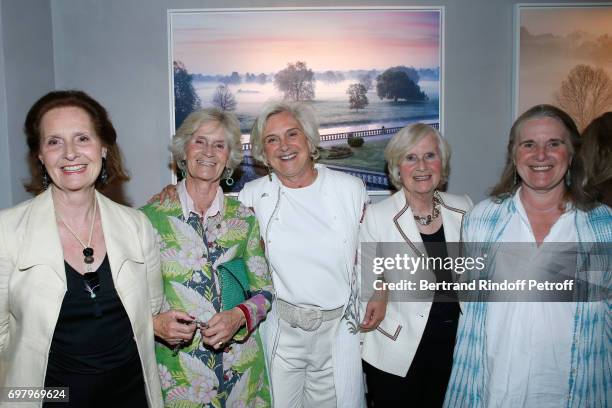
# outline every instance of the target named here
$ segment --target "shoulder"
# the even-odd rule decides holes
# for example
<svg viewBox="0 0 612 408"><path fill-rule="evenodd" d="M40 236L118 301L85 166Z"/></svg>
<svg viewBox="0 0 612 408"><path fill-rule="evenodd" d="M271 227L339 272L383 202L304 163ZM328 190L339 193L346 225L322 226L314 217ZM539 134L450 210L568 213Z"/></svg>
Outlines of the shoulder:
<svg viewBox="0 0 612 408"><path fill-rule="evenodd" d="M235 197L225 195L224 200L224 210L226 217L239 218L245 218L254 217L254 212Z"/></svg>
<svg viewBox="0 0 612 408"><path fill-rule="evenodd" d="M7 240L15 238L18 231L26 231L32 223L29 221L32 208L37 200L40 200L39 196L33 198L20 203L13 207L6 209L0 211L0 232L4 238L0 238L7 245Z"/></svg>
<svg viewBox="0 0 612 408"><path fill-rule="evenodd" d="M143 228L150 227L150 222L143 212L133 208L117 203L100 193L97 194L98 203L100 206L104 206L106 214L112 218L112 222L122 223L120 225L125 225L127 223L131 223L136 226L140 230Z"/></svg>
<svg viewBox="0 0 612 408"><path fill-rule="evenodd" d="M154 225L159 222L163 222L168 216L176 216L180 215L182 211L180 202L178 200L174 201L168 199L161 203L157 202L149 203L139 208L139 212L142 212L149 220Z"/></svg>
<svg viewBox="0 0 612 408"><path fill-rule="evenodd" d="M317 170L323 172L325 176L324 176L327 182L332 182L334 186L338 191L357 192L365 192L365 188L364 184L362 180L356 177L346 173L330 169L324 166L321 165L317 166Z"/></svg>
<svg viewBox="0 0 612 408"><path fill-rule="evenodd" d="M477 225L481 228L491 228L498 223L505 220L515 212L514 202L511 195L509 197L501 199L500 198L490 197L476 204L467 214L464 220L467 229L475 225Z"/></svg>
<svg viewBox="0 0 612 408"><path fill-rule="evenodd" d="M256 200L261 197L261 195L275 188L276 184L275 182L271 180L266 176L264 176L246 183L239 193L238 200L248 207L253 207Z"/></svg>
<svg viewBox="0 0 612 408"><path fill-rule="evenodd" d="M373 215L380 216L393 216L401 210L405 205L405 197L403 191L399 191L394 193L390 196L379 202L371 204L367 207L366 215L369 213Z"/></svg>
<svg viewBox="0 0 612 408"><path fill-rule="evenodd" d="M601 242L610 242L612 239L612 208L602 204L588 211L583 211L577 210L577 217L584 219L586 223L593 233L592 239ZM579 222L578 225L583 226L583 222Z"/></svg>
<svg viewBox="0 0 612 408"><path fill-rule="evenodd" d="M473 206L472 200L470 199L468 195L459 195L442 192L439 192L440 196L445 205L463 212L466 212L472 208Z"/></svg>
<svg viewBox="0 0 612 408"><path fill-rule="evenodd" d="M35 197L28 200L22 202L12 207L6 209L0 210L0 219L5 220L14 219L15 217L19 217L23 214L26 213L31 206L38 197Z"/></svg>
<svg viewBox="0 0 612 408"><path fill-rule="evenodd" d="M273 186L274 182L270 180L267 176L264 176L248 182L246 182L241 192L254 192L259 191L269 186Z"/></svg>
<svg viewBox="0 0 612 408"><path fill-rule="evenodd" d="M610 222L612 220L612 208L604 204L602 204L585 213L594 221L599 220Z"/></svg>
<svg viewBox="0 0 612 408"><path fill-rule="evenodd" d="M322 172L324 178L321 186L321 190L324 196L334 197L340 205L353 208L358 212L360 217L364 207L367 203L367 192L364 184L362 180L358 178L342 172L329 169L321 165L317 165L317 170Z"/></svg>

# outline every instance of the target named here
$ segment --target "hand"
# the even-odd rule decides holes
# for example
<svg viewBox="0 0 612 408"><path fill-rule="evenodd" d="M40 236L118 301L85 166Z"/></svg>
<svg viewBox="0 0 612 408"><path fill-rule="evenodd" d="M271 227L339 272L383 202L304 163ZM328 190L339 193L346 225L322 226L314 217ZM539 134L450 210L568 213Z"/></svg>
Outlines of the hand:
<svg viewBox="0 0 612 408"><path fill-rule="evenodd" d="M216 314L207 322L207 327L202 327L200 330L202 335L203 343L217 350L221 348L232 339L235 334L242 326L246 324L246 320L244 314L239 308L236 307L228 311L224 311Z"/></svg>
<svg viewBox="0 0 612 408"><path fill-rule="evenodd" d="M383 320L386 314L387 300L387 291L376 291L372 296L368 302L364 318L360 325L362 332L368 332L376 329Z"/></svg>
<svg viewBox="0 0 612 408"><path fill-rule="evenodd" d="M151 197L148 202L150 205L157 202L162 203L167 199L173 202L178 202L179 200L176 185L169 184L165 187L157 194Z"/></svg>
<svg viewBox="0 0 612 408"><path fill-rule="evenodd" d="M172 310L159 314L153 317L154 333L156 337L160 338L168 344L174 346L189 341L193 338L196 328L195 319L188 314L184 312L176 310Z"/></svg>

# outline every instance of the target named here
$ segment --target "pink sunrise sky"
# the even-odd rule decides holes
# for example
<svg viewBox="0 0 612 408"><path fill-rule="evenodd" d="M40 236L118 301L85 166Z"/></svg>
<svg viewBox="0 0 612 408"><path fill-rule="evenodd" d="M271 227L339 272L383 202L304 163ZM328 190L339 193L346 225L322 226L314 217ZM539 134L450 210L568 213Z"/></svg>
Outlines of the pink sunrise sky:
<svg viewBox="0 0 612 408"><path fill-rule="evenodd" d="M539 35L548 33L556 35L566 35L576 31L585 31L598 36L603 35L612 31L612 7L599 7L587 7L575 8L569 7L553 9L549 8L531 8L522 10L521 15L521 25L526 28L533 35Z"/></svg>
<svg viewBox="0 0 612 408"><path fill-rule="evenodd" d="M263 11L244 11L188 13L177 13L172 16L173 44L173 59L183 61L190 72L208 74L228 74L232 71L259 73L271 73L285 68L288 62L305 61L313 71L363 69L384 69L398 65L413 66L417 68L434 68L440 65L440 12L435 10L386 10L382 11L366 10L304 10L296 11L267 10Z"/></svg>

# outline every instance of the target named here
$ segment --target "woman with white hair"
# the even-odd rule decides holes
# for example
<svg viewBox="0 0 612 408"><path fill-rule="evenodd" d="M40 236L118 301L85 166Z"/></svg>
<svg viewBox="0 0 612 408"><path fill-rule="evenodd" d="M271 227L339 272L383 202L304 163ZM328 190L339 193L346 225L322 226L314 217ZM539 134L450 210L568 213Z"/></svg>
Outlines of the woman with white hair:
<svg viewBox="0 0 612 408"><path fill-rule="evenodd" d="M261 227L261 234L277 297L260 328L270 375L274 405L281 407L360 407L363 403L363 386L359 338L360 331L357 276L354 266L358 243L358 232L367 197L364 184L357 178L314 163L318 155L319 134L317 122L313 112L307 105L272 101L263 108L251 131L252 156L266 165L269 175L247 183L239 194L239 199L244 205L253 209ZM160 196L174 195L173 188L169 185ZM378 321L374 317L361 322L367 325Z"/></svg>
<svg viewBox="0 0 612 408"><path fill-rule="evenodd" d="M386 251L390 257L398 253L420 258L423 253L430 257L446 258L453 248L444 244L461 241L460 230L465 213L473 206L468 196L461 196L440 192L439 188L445 185L448 177L450 152L449 146L436 129L426 124L417 123L403 128L388 143L385 154L391 179L399 191L384 201L371 205L366 213L360 234L362 259L368 259L368 253L375 251L377 256ZM442 290L420 293L424 298L394 298L398 294L386 293L382 289L371 296L368 308L377 303L382 304L384 320L378 325L370 325L364 337L363 358L369 397L376 407L402 406L408 401L415 406L437 407L442 405L452 365L453 350L460 309L456 293ZM453 278L450 270L433 268L433 270L420 270L416 276L422 276L434 282L451 282ZM405 271L400 275L384 274L378 279L389 283L395 278L406 279ZM362 280L373 283L371 272L362 267ZM362 299L370 297L366 289L375 286L363 284ZM380 244L393 242L401 244Z"/></svg>
<svg viewBox="0 0 612 408"><path fill-rule="evenodd" d="M275 102L265 106L255 122L251 134L254 157L271 169L269 176L247 183L239 195L240 201L253 208L262 228L262 234L277 296L267 320L262 324L262 335L269 366L275 405L285 407L359 407L363 400L362 370L360 364L357 278L353 267L358 243L358 231L367 196L363 183L355 177L328 169L313 162L318 156L317 147L320 139L317 122L311 109L306 105Z"/></svg>
<svg viewBox="0 0 612 408"><path fill-rule="evenodd" d="M270 407L269 382L258 327L268 311L273 298L273 289L260 240L259 225L252 211L233 198L224 196L219 184L222 178L229 180L233 170L241 162L240 128L236 115L213 108L190 113L172 139L171 151L184 179L177 186L178 200L150 204L142 208L157 232L160 244L162 273L167 311L155 317L156 354L165 405L169 407L184 406L228 407L243 406Z"/></svg>

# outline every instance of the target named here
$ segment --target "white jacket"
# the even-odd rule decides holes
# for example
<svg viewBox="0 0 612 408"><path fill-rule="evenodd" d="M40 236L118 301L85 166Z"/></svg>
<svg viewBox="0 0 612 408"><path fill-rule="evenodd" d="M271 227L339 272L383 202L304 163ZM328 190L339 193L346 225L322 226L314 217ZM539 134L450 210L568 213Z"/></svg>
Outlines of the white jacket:
<svg viewBox="0 0 612 408"><path fill-rule="evenodd" d="M376 330L366 333L363 341L362 358L373 366L385 372L404 377L408 372L425 328L432 302L420 299L416 301L389 301L384 319ZM377 243L384 242L393 242L406 243L406 253L414 254L413 243L423 243L409 205L408 206L403 189L385 200L368 207L360 233L360 241ZM460 242L460 233L464 215L473 205L469 197L440 193L442 201L441 214L446 242ZM362 299L364 308L369 299Z"/></svg>
<svg viewBox="0 0 612 408"><path fill-rule="evenodd" d="M62 303L67 288L63 252L59 238L51 192L47 190L34 198L9 209L0 212L0 387L43 387L45 379L49 350ZM160 312L163 297L159 258L159 252L151 224L141 212L115 203L101 194L96 193L109 261L115 287L130 320L140 356L149 407L159 407L163 405L155 355L152 315ZM40 403L19 403L24 407L40 406ZM6 402L0 403L2 407L12 405Z"/></svg>
<svg viewBox="0 0 612 408"><path fill-rule="evenodd" d="M367 198L366 190L361 180L347 174L328 169L317 163L316 168L324 177L320 188L321 204L322 208L335 216L335 229L338 234L343 234L345 246L343 255L345 260L345 271L351 283L351 293L346 293L345 312L337 333L332 353L337 405L339 407L353 408L361 406L364 394L358 334L359 316L358 286L354 265L358 242L359 225ZM259 223L264 243L271 239L269 225L274 222L274 215L283 204L280 180L273 174L270 178L266 176L246 184L239 195L239 200L247 206L253 208ZM274 302L271 311L260 327L268 366L270 368L278 340L278 315ZM274 266L270 264L273 280L276 273ZM308 242L304 242L304 251L309 250Z"/></svg>

